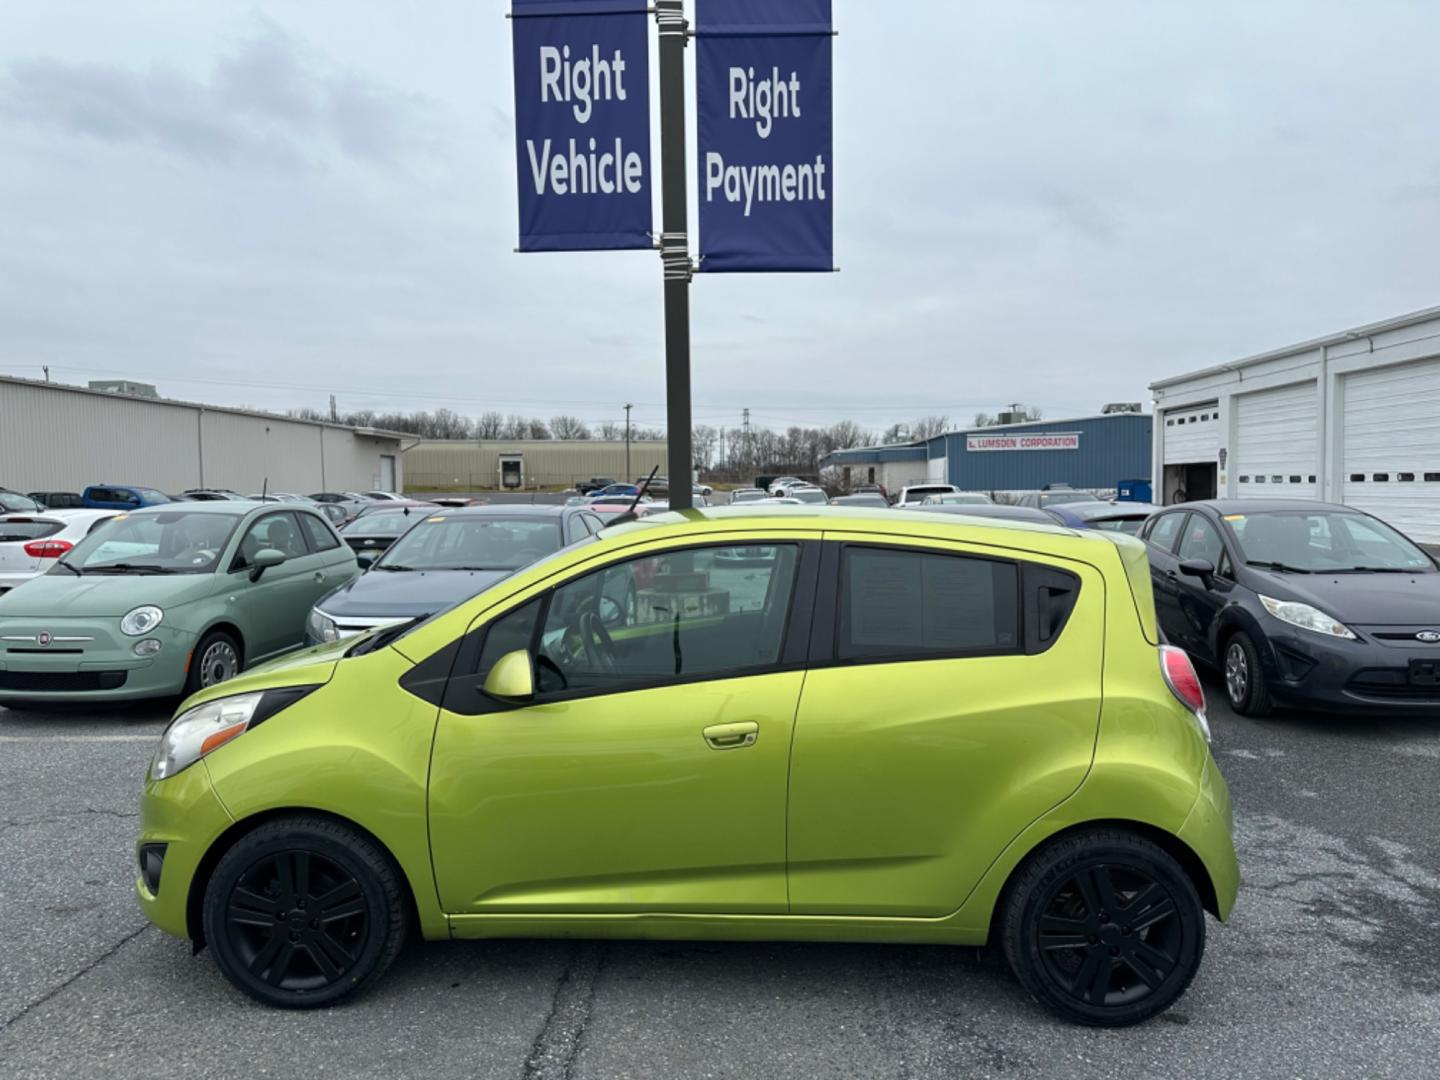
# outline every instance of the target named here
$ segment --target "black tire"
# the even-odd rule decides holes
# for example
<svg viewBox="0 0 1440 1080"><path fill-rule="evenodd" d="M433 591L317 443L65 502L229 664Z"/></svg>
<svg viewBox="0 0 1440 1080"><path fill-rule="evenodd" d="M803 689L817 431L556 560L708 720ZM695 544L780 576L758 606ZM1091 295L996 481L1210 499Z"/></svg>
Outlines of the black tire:
<svg viewBox="0 0 1440 1080"><path fill-rule="evenodd" d="M1238 631L1227 640L1221 660L1221 671L1229 704L1236 713L1249 718L1263 718L1272 714L1274 706L1266 684L1258 650L1250 636L1245 631Z"/></svg>
<svg viewBox="0 0 1440 1080"><path fill-rule="evenodd" d="M1193 883L1172 856L1142 836L1116 829L1098 829L1066 836L1036 851L1016 873L1002 902L1001 925L1005 955L1017 977L1034 998L1064 1019L1091 1026L1120 1027L1141 1023L1163 1012L1182 996L1196 974L1205 948L1204 912Z"/></svg>
<svg viewBox="0 0 1440 1080"><path fill-rule="evenodd" d="M400 953L406 933L407 909L398 868L372 840L340 822L321 817L299 816L266 823L242 838L222 857L206 888L203 914L205 935L220 970L238 989L269 1006L299 1009L330 1006L373 985Z"/></svg>
<svg viewBox="0 0 1440 1080"><path fill-rule="evenodd" d="M237 676L243 671L244 663L243 646L234 636L224 631L212 631L204 636L197 645L191 655L183 695L187 697L204 688L221 683ZM221 664L228 669L233 663L233 671L218 678ZM224 651L228 649L228 660Z"/></svg>

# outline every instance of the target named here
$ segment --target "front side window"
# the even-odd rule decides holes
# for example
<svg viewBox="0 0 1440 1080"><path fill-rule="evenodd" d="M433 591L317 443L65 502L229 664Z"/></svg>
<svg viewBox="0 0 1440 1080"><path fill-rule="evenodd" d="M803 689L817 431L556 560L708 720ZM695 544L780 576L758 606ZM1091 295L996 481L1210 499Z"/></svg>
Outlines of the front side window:
<svg viewBox="0 0 1440 1080"><path fill-rule="evenodd" d="M1019 572L1014 563L935 553L857 548L847 548L842 562L837 651L840 661L935 657L1017 651L1020 647Z"/></svg>
<svg viewBox="0 0 1440 1080"><path fill-rule="evenodd" d="M105 528L92 532L64 560L87 574L197 574L213 572L240 519L238 515L178 511L118 516L107 521Z"/></svg>
<svg viewBox="0 0 1440 1080"><path fill-rule="evenodd" d="M537 686L540 694L619 690L704 678L724 678L762 670L779 664L800 552L796 544L780 544L732 548L708 548L633 559L590 574L557 589L550 598L538 643Z"/></svg>
<svg viewBox="0 0 1440 1080"><path fill-rule="evenodd" d="M258 551L274 549L281 552L289 559L299 559L309 554L293 514L285 512L264 515L252 523L242 539L232 569L237 570L249 567Z"/></svg>
<svg viewBox="0 0 1440 1080"><path fill-rule="evenodd" d="M1214 567L1219 567L1223 561L1224 551L1223 542L1217 529L1207 520L1198 514L1192 514L1186 527L1179 551L1179 559L1209 562Z"/></svg>

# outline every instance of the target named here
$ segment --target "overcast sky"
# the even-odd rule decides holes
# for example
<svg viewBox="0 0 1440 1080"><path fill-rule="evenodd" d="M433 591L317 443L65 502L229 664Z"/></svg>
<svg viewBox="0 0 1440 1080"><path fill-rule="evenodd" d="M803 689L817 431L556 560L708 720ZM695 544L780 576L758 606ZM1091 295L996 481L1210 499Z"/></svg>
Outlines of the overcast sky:
<svg viewBox="0 0 1440 1080"><path fill-rule="evenodd" d="M858 420L874 428L936 412L966 423L975 412L1020 400L1057 417L1091 414L1104 402L1147 400L1149 381L1440 303L1439 5L1432 0L1209 0L1205 2L836 1L836 276L703 277L693 287L696 422L735 426L747 405L762 425ZM619 419L631 399L641 422L664 424L661 269L653 253L518 256L509 26L500 0L288 0L284 3L173 0L5 0L0 18L0 373L71 381L124 376L157 383L168 396L268 407L324 406L333 391L344 408L449 408Z"/></svg>

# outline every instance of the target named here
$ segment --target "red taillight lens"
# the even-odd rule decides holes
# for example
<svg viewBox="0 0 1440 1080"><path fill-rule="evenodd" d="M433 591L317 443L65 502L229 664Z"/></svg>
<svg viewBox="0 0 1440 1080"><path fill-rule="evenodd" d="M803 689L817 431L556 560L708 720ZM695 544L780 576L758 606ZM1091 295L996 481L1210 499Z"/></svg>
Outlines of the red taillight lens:
<svg viewBox="0 0 1440 1080"><path fill-rule="evenodd" d="M74 545L68 541L58 540L37 540L24 545L24 550L26 554L33 558L47 559L60 557L72 550Z"/></svg>
<svg viewBox="0 0 1440 1080"><path fill-rule="evenodd" d="M1167 645L1160 647L1161 668L1167 684L1178 700L1199 717L1204 717L1206 704L1203 688L1189 656L1181 649Z"/></svg>

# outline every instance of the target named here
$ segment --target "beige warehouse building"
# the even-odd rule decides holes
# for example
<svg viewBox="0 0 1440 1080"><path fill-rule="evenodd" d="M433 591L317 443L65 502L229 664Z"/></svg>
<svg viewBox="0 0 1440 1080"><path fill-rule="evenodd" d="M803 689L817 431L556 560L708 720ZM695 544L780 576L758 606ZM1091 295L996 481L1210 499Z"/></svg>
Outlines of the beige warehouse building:
<svg viewBox="0 0 1440 1080"><path fill-rule="evenodd" d="M403 451L416 440L401 433L299 420L272 414L123 394L0 376L0 485L18 491L80 491L92 484L131 484L174 493L197 488L229 488L248 494L268 489L306 494L334 490L401 490L404 484Z"/></svg>
<svg viewBox="0 0 1440 1080"><path fill-rule="evenodd" d="M409 491L479 491L512 488L523 490L567 489L593 478L612 478L618 481L633 481L657 468L663 476L667 468L668 443L662 441L630 442L628 471L626 443L593 440L579 441L537 440L492 441L459 441L425 440L405 453L405 477Z"/></svg>

